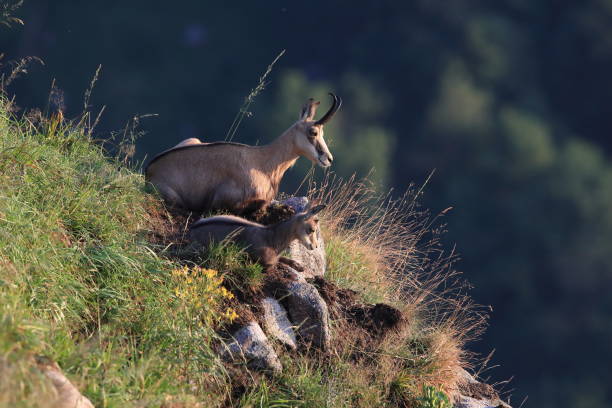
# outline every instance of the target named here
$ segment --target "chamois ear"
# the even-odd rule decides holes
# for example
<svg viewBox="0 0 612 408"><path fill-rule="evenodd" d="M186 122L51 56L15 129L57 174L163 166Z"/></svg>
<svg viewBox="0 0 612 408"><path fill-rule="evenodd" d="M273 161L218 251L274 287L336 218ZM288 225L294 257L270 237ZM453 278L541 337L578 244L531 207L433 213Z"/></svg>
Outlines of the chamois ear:
<svg viewBox="0 0 612 408"><path fill-rule="evenodd" d="M316 111L320 103L319 101L314 101L314 99L310 98L307 103L306 103L302 109L300 117L301 120L314 120L314 117L316 113Z"/></svg>

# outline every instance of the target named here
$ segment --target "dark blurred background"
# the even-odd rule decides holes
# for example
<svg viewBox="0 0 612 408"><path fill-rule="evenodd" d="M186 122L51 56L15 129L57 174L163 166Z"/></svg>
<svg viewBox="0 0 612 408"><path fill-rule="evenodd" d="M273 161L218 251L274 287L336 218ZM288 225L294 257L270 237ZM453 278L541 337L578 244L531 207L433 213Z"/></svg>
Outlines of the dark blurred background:
<svg viewBox="0 0 612 408"><path fill-rule="evenodd" d="M136 159L143 159L188 137L222 141L244 99L279 51L287 49L269 77L270 84L256 99L233 140L254 144L270 142L295 120L305 99L313 95L329 107L326 92L332 90L344 98L344 107L325 132L335 159L334 170L342 175L365 174L375 167L374 180L384 188L404 189L412 182L422 184L433 169L437 171L425 189L424 203L434 214L449 206L447 244L456 242L463 258L459 266L475 287L472 294L477 302L493 307L489 328L483 339L469 346L484 355L496 348L492 363L501 365L487 372L493 382L512 378L513 401L516 406L528 395L527 407L612 407L612 298L609 294L612 278L612 141L612 0L565 1L557 0L449 0L296 2L116 1L27 0L17 14L26 25L0 30L0 50L7 60L33 55L44 59L45 66L36 66L10 88L21 108L46 107L52 79L64 95L65 116L76 116L83 110L83 96L99 63L103 67L91 100L94 112L107 106L96 132L101 137L121 129L135 114L158 113L140 124L149 133L138 141ZM283 189L292 192L311 165L303 159L288 175Z"/></svg>

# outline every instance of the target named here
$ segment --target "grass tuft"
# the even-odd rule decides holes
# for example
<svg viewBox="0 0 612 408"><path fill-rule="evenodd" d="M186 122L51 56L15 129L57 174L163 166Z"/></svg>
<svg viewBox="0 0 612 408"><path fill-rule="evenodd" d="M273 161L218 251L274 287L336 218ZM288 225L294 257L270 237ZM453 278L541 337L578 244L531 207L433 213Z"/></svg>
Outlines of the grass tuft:
<svg viewBox="0 0 612 408"><path fill-rule="evenodd" d="M399 308L408 324L393 336L389 336L377 349L366 351L375 356L379 367L364 367L370 378L374 374L388 389L397 379L389 378L384 371L395 372L408 376L417 387L435 386L448 393L455 392L459 367L469 366L472 356L465 351L465 343L479 336L486 323L486 314L465 294L468 287L454 267L457 257L454 252L444 253L439 240L444 228L441 218L445 213L433 216L419 206L418 201L422 189L411 188L404 194L394 198L392 192L381 194L366 180L360 181L353 178L343 180L332 175L325 178L321 185L311 184L309 196L316 202L328 204L321 216L328 261L327 278L339 285L357 291L366 303L384 302Z"/></svg>

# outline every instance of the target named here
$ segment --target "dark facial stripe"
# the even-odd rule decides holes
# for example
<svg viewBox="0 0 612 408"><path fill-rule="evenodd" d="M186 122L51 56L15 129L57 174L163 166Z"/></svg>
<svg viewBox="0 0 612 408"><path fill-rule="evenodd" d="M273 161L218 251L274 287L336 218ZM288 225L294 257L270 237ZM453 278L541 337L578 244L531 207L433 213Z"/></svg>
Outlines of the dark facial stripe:
<svg viewBox="0 0 612 408"><path fill-rule="evenodd" d="M320 144L320 143L316 142L318 143L313 143L315 147L315 148L319 155L323 155L324 153L324 152Z"/></svg>

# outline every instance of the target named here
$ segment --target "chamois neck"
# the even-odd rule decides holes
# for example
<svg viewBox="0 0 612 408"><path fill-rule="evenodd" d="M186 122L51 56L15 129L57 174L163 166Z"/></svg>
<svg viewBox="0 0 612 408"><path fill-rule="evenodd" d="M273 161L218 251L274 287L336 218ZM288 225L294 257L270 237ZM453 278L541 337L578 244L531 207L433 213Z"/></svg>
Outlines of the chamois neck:
<svg viewBox="0 0 612 408"><path fill-rule="evenodd" d="M289 219L291 220L284 221L268 227L270 232L269 241L270 246L274 248L277 253L280 253L289 247L290 244L293 240L295 238L292 233L293 220Z"/></svg>
<svg viewBox="0 0 612 408"><path fill-rule="evenodd" d="M277 187L284 174L295 162L299 157L294 145L294 130L292 126L271 143L263 147L263 167L265 172L270 175L273 184Z"/></svg>

